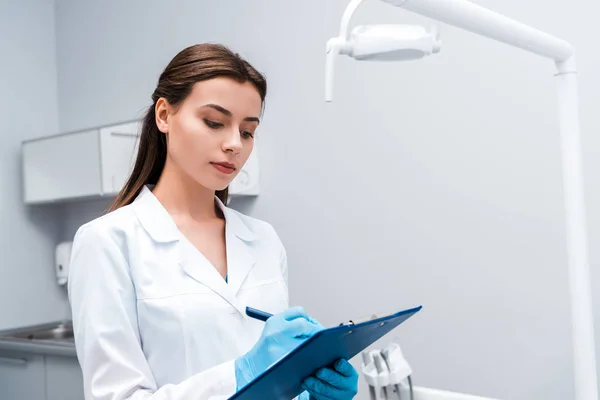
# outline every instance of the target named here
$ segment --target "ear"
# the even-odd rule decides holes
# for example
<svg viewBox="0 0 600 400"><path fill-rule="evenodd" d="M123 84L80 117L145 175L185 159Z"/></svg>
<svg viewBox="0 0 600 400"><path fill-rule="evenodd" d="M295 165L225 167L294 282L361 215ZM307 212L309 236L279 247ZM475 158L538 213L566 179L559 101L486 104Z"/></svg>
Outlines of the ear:
<svg viewBox="0 0 600 400"><path fill-rule="evenodd" d="M171 106L165 98L159 98L156 104L155 108L156 124L159 130L163 133L167 134L169 131L169 117L171 113Z"/></svg>

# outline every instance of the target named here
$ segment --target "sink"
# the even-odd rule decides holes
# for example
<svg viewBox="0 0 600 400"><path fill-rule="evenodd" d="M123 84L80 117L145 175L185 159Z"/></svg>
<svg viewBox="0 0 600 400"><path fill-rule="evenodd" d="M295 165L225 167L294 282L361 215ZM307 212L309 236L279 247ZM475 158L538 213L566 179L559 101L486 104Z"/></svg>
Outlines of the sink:
<svg viewBox="0 0 600 400"><path fill-rule="evenodd" d="M58 323L20 329L0 336L10 339L45 341L50 341L73 342L74 340L73 327L71 321L58 322Z"/></svg>

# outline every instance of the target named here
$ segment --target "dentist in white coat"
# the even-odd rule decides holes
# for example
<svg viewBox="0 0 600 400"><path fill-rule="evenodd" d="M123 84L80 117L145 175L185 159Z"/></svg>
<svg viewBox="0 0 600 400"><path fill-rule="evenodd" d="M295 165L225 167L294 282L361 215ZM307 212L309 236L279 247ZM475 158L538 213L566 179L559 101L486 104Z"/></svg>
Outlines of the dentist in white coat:
<svg viewBox="0 0 600 400"><path fill-rule="evenodd" d="M137 159L132 174L106 214L80 227L75 236L68 285L78 359L82 368L85 399L90 400L197 400L229 397L276 361L322 327L300 308L288 308L287 263L285 249L275 231L268 223L246 216L226 207L227 188L251 153L266 94L266 80L246 61L221 45L203 44L188 47L177 54L162 73L143 122ZM322 368L305 380L300 398L344 400L353 398L357 390L358 374L346 360L340 360L330 368ZM246 305L276 314L265 322L249 319L245 313Z"/></svg>

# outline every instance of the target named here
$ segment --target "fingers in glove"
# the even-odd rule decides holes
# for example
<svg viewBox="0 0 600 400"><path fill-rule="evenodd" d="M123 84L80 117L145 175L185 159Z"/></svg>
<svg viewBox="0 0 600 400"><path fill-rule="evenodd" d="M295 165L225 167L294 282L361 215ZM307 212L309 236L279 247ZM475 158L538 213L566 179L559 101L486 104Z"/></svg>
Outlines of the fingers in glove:
<svg viewBox="0 0 600 400"><path fill-rule="evenodd" d="M323 329L324 327L316 320L310 317L302 306L296 306L295 307L291 307L285 310L280 314L283 319L289 321L299 318L303 318L317 325Z"/></svg>
<svg viewBox="0 0 600 400"><path fill-rule="evenodd" d="M314 376L329 385L342 390L347 391L351 391L356 385L355 380L349 377L344 376L335 370L328 368L322 368L316 371Z"/></svg>
<svg viewBox="0 0 600 400"><path fill-rule="evenodd" d="M296 319L299 318L310 320L310 318L306 312L303 307L297 306L293 307L292 307L285 310L281 313L281 317L286 320L291 321Z"/></svg>
<svg viewBox="0 0 600 400"><path fill-rule="evenodd" d="M345 377L354 378L358 377L358 373L354 367L345 359L338 359L334 364L334 366L335 370Z"/></svg>
<svg viewBox="0 0 600 400"><path fill-rule="evenodd" d="M285 331L293 337L310 337L321 329L319 326L303 318L297 318L287 323Z"/></svg>
<svg viewBox="0 0 600 400"><path fill-rule="evenodd" d="M348 392L347 390L343 390L333 386L325 382L318 378L314 377L308 377L303 383L302 388L310 393L310 395L314 397L318 400L341 400L350 399L354 397L355 393Z"/></svg>

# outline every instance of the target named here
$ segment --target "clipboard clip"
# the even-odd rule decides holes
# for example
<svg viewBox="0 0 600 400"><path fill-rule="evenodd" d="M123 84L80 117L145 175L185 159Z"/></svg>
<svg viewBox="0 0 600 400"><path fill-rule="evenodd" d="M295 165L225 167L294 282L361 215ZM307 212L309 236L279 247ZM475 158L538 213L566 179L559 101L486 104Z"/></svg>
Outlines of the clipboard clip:
<svg viewBox="0 0 600 400"><path fill-rule="evenodd" d="M372 315L367 317L363 317L356 320L350 320L346 323L342 323L338 326L354 326L354 325L369 321L375 320L382 317L375 314Z"/></svg>

